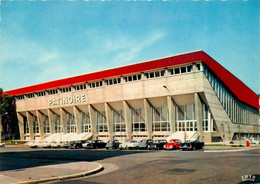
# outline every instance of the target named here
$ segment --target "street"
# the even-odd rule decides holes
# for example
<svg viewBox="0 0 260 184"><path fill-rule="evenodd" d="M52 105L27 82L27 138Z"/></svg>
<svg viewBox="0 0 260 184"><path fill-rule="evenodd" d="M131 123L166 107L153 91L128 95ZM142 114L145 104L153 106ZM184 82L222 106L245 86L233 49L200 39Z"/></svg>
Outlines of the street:
<svg viewBox="0 0 260 184"><path fill-rule="evenodd" d="M236 152L204 152L203 150L191 151L167 151L163 150L159 151L146 151L134 150L130 151L110 150L86 150L82 149L78 150L54 149L42 149L20 148L1 148L0 159L1 165L0 170L3 172L22 169L30 167L80 161L93 161L102 164L105 169L101 172L91 176L64 181L52 182L53 183L92 183L96 184L107 183L155 183L153 184L162 183L237 183L241 182L241 176L248 175L253 175L260 174L260 168L259 149Z"/></svg>

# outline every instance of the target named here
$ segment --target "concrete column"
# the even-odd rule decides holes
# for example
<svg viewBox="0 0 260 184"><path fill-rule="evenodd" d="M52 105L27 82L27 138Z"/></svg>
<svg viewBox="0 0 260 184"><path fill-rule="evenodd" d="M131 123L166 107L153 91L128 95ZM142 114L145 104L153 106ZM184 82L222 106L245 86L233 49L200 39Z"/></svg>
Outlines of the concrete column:
<svg viewBox="0 0 260 184"><path fill-rule="evenodd" d="M76 126L76 130L78 134L81 133L82 133L82 125L81 127L82 123L82 120L80 112L81 112L80 109L75 106L73 107L74 113L74 117Z"/></svg>
<svg viewBox="0 0 260 184"><path fill-rule="evenodd" d="M176 131L175 128L176 130L175 123L176 125L175 110L175 106L174 104L171 96L167 96L167 102L168 106L169 118L170 128L170 132L171 134L175 132Z"/></svg>
<svg viewBox="0 0 260 184"><path fill-rule="evenodd" d="M33 128L34 116L33 118L32 114L27 111L26 110L27 122L28 122L29 130L30 140L34 140L34 135Z"/></svg>
<svg viewBox="0 0 260 184"><path fill-rule="evenodd" d="M148 100L146 99L144 99L144 105L145 117L145 121L147 129L147 135L148 139L152 139L153 132L152 131L152 109L150 104Z"/></svg>
<svg viewBox="0 0 260 184"><path fill-rule="evenodd" d="M24 140L26 132L24 132L24 122L25 124L24 120L23 115L18 112L17 114L18 122L19 129L20 135L20 139L23 140Z"/></svg>
<svg viewBox="0 0 260 184"><path fill-rule="evenodd" d="M67 124L67 115L66 111L62 108L60 108L60 115L61 119L62 131L64 133L68 133Z"/></svg>
<svg viewBox="0 0 260 184"><path fill-rule="evenodd" d="M98 137L97 129L96 124L97 126L97 120L95 114L94 107L93 109L92 105L89 104L88 107L89 111L89 115L91 126L91 130L93 137L93 139L97 139Z"/></svg>
<svg viewBox="0 0 260 184"><path fill-rule="evenodd" d="M43 139L44 139L44 123L43 125L44 119L44 114L38 110L36 110L37 118L38 123L37 121L38 125L39 123L39 130L40 138Z"/></svg>
<svg viewBox="0 0 260 184"><path fill-rule="evenodd" d="M50 133L53 134L55 133L55 116L56 116L54 112L49 109L48 110L48 116L50 129Z"/></svg>
<svg viewBox="0 0 260 184"><path fill-rule="evenodd" d="M195 112L196 116L197 124L199 135L199 140L202 141L204 140L203 130L202 123L202 104L199 97L198 93L194 93L195 105Z"/></svg>
<svg viewBox="0 0 260 184"><path fill-rule="evenodd" d="M112 140L114 135L113 123L112 110L111 106L107 103L105 103L105 111L107 123L108 131L109 135L109 139Z"/></svg>
<svg viewBox="0 0 260 184"><path fill-rule="evenodd" d="M132 137L132 132L131 117L131 112L130 105L126 102L128 101L123 101L124 114L125 118L126 130L127 139L131 139Z"/></svg>

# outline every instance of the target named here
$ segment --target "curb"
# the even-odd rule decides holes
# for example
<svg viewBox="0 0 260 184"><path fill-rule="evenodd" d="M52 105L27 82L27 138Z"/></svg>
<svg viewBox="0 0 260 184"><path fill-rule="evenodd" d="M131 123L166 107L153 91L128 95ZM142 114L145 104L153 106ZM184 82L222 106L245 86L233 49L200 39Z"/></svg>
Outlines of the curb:
<svg viewBox="0 0 260 184"><path fill-rule="evenodd" d="M74 174L63 176L61 176L49 178L42 179L29 181L17 182L17 184L34 184L47 182L59 180L63 180L76 178L81 177L88 176L99 172L103 170L104 170L104 169L103 165L102 165L98 163L95 163L99 166L95 169L91 170L87 172L85 172Z"/></svg>

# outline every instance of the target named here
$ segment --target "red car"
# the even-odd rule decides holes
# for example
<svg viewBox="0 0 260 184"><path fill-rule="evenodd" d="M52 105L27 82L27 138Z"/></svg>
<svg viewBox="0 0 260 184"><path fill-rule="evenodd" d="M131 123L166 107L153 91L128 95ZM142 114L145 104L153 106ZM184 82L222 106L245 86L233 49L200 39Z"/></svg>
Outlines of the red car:
<svg viewBox="0 0 260 184"><path fill-rule="evenodd" d="M168 143L164 145L164 149L169 149L174 150L179 148L181 143L181 140L177 139L171 139Z"/></svg>

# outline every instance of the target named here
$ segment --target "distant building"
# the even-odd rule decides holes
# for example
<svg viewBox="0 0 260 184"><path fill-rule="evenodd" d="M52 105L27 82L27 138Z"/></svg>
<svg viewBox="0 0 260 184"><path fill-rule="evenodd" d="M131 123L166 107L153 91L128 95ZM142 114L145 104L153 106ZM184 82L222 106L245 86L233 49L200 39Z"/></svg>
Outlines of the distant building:
<svg viewBox="0 0 260 184"><path fill-rule="evenodd" d="M20 138L24 140L60 139L65 140L88 139L101 139L106 141L114 138L122 141L128 139L168 139L172 137L183 139L199 139L208 143L220 141L228 142L233 139L237 139L239 135L260 137L259 112L259 96L213 59L202 51L189 53L151 61L121 67L78 76L44 83L4 92L16 96L17 113L19 124Z"/></svg>

